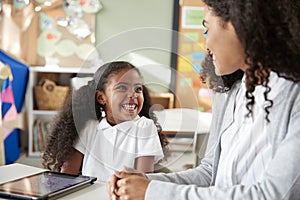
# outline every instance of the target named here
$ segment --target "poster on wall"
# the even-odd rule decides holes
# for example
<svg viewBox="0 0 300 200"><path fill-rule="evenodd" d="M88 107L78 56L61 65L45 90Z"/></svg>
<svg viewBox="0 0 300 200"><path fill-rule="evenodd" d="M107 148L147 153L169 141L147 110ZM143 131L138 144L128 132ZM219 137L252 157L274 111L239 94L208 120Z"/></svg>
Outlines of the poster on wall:
<svg viewBox="0 0 300 200"><path fill-rule="evenodd" d="M203 29L202 21L204 13L204 7L188 6L183 6L182 9L182 24L182 28L187 29Z"/></svg>

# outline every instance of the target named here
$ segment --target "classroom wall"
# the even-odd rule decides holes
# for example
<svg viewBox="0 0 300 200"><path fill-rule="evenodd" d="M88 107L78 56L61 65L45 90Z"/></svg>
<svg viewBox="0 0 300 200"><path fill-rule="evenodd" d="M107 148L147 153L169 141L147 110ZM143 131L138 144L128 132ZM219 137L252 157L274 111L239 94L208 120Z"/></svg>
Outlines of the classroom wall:
<svg viewBox="0 0 300 200"><path fill-rule="evenodd" d="M138 66L141 70L144 76L145 82L150 84L153 92L163 92L168 90L171 78L170 65L170 61L171 57L170 53L172 36L173 10L173 0L124 0L120 1L114 0L101 0L103 7L96 17L96 45L100 53L100 57L105 62L117 59L122 60L127 60Z"/></svg>

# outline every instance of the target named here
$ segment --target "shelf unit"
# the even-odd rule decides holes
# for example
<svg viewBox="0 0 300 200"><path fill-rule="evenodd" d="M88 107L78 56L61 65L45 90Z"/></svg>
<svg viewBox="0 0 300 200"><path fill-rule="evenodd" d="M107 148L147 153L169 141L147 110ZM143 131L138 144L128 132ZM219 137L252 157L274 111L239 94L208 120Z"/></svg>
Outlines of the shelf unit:
<svg viewBox="0 0 300 200"><path fill-rule="evenodd" d="M66 85L71 86L70 78L75 77L88 77L93 75L97 68L65 68L54 66L37 66L33 67L30 67L29 79L28 83L26 101L27 112L28 126L28 156L41 156L42 152L34 149L34 124L37 119L43 122L51 122L58 112L59 111L42 110L38 110L36 104L34 94L34 86L38 84L38 80L42 73L53 73L57 74L58 78L57 85Z"/></svg>

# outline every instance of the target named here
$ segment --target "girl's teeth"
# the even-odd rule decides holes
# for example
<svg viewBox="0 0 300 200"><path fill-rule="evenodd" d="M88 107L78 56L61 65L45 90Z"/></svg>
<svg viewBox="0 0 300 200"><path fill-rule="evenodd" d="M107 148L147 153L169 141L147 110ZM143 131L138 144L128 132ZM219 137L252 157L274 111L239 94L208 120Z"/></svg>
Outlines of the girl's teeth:
<svg viewBox="0 0 300 200"><path fill-rule="evenodd" d="M134 105L124 105L123 107L127 110L131 110L135 109L136 106Z"/></svg>

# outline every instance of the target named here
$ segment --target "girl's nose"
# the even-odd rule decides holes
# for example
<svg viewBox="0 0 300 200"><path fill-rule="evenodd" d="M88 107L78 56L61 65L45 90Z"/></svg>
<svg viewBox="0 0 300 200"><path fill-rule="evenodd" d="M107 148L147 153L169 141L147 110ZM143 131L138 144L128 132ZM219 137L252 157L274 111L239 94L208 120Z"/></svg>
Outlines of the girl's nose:
<svg viewBox="0 0 300 200"><path fill-rule="evenodd" d="M129 90L127 95L128 95L129 98L136 98L137 96L137 94L134 89L133 90Z"/></svg>

